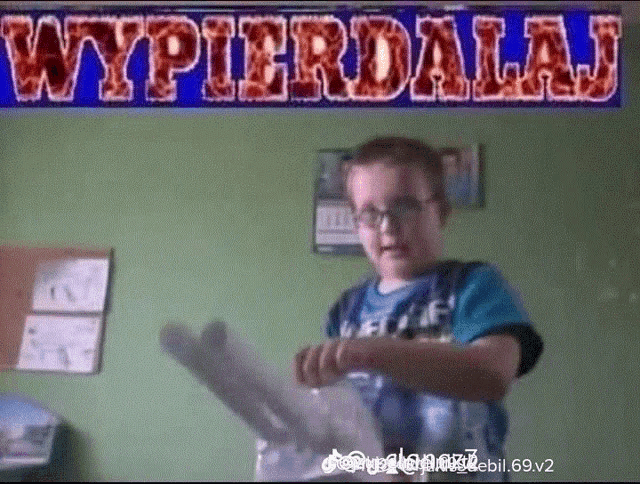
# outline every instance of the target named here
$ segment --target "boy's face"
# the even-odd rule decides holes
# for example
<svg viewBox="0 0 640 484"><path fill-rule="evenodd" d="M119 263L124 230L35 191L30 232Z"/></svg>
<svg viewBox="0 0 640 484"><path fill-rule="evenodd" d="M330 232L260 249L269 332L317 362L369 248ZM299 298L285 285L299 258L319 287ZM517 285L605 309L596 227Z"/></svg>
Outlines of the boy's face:
<svg viewBox="0 0 640 484"><path fill-rule="evenodd" d="M349 186L356 217L364 213L384 212L388 210L401 215L385 215L377 226L371 226L362 222L357 224L358 235L367 255L384 282L394 282L410 280L440 258L443 250L443 239L441 231L440 208L438 201L434 200L432 190L424 172L418 165L396 165L380 162L366 165L356 165L352 167L349 178Z"/></svg>

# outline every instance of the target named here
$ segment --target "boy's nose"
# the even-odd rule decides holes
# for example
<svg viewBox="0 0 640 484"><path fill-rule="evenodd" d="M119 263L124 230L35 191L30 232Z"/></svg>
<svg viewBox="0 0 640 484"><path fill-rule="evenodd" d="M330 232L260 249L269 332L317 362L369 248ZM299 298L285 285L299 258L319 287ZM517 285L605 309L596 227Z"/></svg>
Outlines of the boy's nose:
<svg viewBox="0 0 640 484"><path fill-rule="evenodd" d="M380 233L396 233L399 229L399 221L395 217L391 217L389 213L383 213L379 228Z"/></svg>

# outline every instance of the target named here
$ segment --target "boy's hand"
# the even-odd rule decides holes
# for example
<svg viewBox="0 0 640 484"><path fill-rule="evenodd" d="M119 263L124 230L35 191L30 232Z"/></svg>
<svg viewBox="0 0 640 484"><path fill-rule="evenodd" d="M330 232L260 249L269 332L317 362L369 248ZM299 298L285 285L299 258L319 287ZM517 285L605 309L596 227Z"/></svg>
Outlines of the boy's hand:
<svg viewBox="0 0 640 484"><path fill-rule="evenodd" d="M354 346L361 346L362 341L354 340L329 340L323 344L304 348L294 358L294 373L298 383L312 387L318 387L334 383L344 377L346 373L355 369L358 365L358 355L360 354Z"/></svg>

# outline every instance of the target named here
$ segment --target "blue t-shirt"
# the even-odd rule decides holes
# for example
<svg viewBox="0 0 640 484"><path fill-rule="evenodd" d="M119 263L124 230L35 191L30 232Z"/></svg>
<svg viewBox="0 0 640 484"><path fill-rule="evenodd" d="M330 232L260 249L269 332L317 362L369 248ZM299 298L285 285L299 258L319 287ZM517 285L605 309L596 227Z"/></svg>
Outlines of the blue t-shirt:
<svg viewBox="0 0 640 484"><path fill-rule="evenodd" d="M399 289L383 295L377 291L377 278L372 278L344 293L328 314L326 330L329 337L351 338L388 335L410 338L418 336L438 339L463 345L490 334L513 334L521 344L521 359L518 375L526 374L534 365L542 350L542 341L535 331L518 295L502 276L497 268L489 264L446 261ZM371 409L379 424L386 453L397 453L401 447L405 456L410 453L442 455L456 453L465 454L465 449L476 449L478 462L502 459L507 426L507 416L501 402L472 402L415 392L395 382L389 377L369 372L355 372L348 375L349 380L358 388L365 404ZM476 477L483 480L491 477L485 473Z"/></svg>

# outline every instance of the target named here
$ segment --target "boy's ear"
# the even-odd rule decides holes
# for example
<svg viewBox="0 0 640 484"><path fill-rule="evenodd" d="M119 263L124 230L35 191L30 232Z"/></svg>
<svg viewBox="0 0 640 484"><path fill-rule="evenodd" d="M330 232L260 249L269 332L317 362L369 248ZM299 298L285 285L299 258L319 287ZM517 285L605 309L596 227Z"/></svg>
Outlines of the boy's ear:
<svg viewBox="0 0 640 484"><path fill-rule="evenodd" d="M440 211L440 224L441 230L447 226L453 210L450 204L446 201L441 202L439 207Z"/></svg>
<svg viewBox="0 0 640 484"><path fill-rule="evenodd" d="M452 210L453 209L449 208L446 211L442 210L440 214L440 229L442 230L446 228L450 225L450 219L452 214Z"/></svg>

